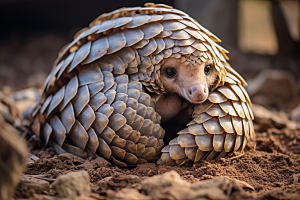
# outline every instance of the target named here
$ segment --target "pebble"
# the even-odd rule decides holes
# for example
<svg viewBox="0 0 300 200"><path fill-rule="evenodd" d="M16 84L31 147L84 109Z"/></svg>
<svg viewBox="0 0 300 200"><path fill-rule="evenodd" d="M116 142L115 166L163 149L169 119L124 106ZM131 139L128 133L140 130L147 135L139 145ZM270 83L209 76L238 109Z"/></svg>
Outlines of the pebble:
<svg viewBox="0 0 300 200"><path fill-rule="evenodd" d="M19 188L28 188L32 191L33 191L38 194L40 194L46 191L49 191L50 189L50 185L48 181L43 180L36 178L35 178L31 175L22 175L20 179Z"/></svg>
<svg viewBox="0 0 300 200"><path fill-rule="evenodd" d="M83 170L80 171L72 172L71 172L67 174L58 176L58 177L54 182L52 185L53 189L55 189L59 196L63 198L72 198L77 196L88 195L91 191L90 182L90 178L87 172Z"/></svg>

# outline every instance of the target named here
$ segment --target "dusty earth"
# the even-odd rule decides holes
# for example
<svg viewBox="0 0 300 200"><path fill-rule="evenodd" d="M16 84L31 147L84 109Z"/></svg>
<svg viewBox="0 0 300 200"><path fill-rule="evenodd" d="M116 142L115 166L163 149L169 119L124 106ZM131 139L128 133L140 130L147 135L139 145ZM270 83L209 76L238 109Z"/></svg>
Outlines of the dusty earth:
<svg viewBox="0 0 300 200"><path fill-rule="evenodd" d="M228 197L230 199L299 199L300 195L300 130L291 130L287 127L282 127L268 119L259 119L255 121L256 138L248 143L243 156L239 157L234 155L226 159L223 158L212 161L205 161L195 164L191 167L183 166L169 167L171 166L158 166L153 163L142 164L132 169L121 169L112 165L102 158L84 160L71 154L55 155L53 148L36 148L36 144L33 140L29 141L29 146L32 154L40 159L34 157L29 161L25 172L15 194L15 199L58 199L58 194L48 183L52 183L60 175L75 171L86 170L89 174L92 193L82 199L110 199L111 195L116 193L124 188L134 188L132 198L140 199L140 194L147 195L140 187L141 181L153 176L165 173L174 170L185 180L191 183L195 183L207 179L211 179L220 176L226 176L244 181L254 187L254 191L249 189L232 191ZM29 177L30 178L44 181L34 186L26 181ZM166 199L182 199L175 195L171 195ZM121 193L121 199L127 199L126 193ZM212 199L208 197L206 199Z"/></svg>

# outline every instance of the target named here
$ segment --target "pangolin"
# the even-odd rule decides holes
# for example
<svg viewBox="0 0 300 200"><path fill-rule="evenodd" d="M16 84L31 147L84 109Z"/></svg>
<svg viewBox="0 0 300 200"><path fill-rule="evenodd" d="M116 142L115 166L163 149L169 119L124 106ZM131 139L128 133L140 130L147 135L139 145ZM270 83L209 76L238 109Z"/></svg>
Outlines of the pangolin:
<svg viewBox="0 0 300 200"><path fill-rule="evenodd" d="M214 158L227 156L229 152L243 151L248 139L255 136L252 120L251 102L247 93L244 88L246 82L227 62L227 51L215 42L221 42L218 38L185 13L164 4L148 3L143 7L122 8L109 13L100 15L89 26L76 33L72 42L68 44L61 50L52 70L45 82L41 98L32 114L32 130L40 137L44 144L53 147L57 154L69 152L84 158L91 156L101 156L120 167L130 167L140 163L153 162L157 161L158 164L177 165L189 163L195 163L203 159L209 160ZM162 127L160 113L164 114L164 100L161 104L159 99L168 99L172 109L165 113L184 121L186 116L191 118L165 147L164 140L166 132ZM179 78L172 82L167 79L174 77L174 71ZM200 79L214 73L213 81L206 78ZM205 75L199 75L199 80L195 77L198 72ZM195 81L195 85L189 85L190 81ZM159 110L155 110L157 101ZM189 111L183 112L187 107ZM168 76L163 80L163 75Z"/></svg>

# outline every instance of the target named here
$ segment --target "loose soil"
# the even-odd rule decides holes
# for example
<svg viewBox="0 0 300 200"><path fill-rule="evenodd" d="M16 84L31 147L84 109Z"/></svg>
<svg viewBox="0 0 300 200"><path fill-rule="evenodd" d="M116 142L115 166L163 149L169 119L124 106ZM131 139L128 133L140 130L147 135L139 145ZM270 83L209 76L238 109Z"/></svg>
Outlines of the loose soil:
<svg viewBox="0 0 300 200"><path fill-rule="evenodd" d="M55 155L54 150L50 148L38 149L31 150L31 153L41 158L28 166L24 174L29 175L40 175L38 177L51 183L55 180L57 176L73 171L82 170L87 170L91 180L92 192L101 195L96 197L105 199L107 194L121 189L126 187L133 188L143 179L174 170L179 173L182 178L192 183L207 179L211 179L218 176L226 176L246 182L254 187L255 191L247 190L241 193L237 192L229 198L232 199L299 199L300 193L300 130L278 129L261 122L255 122L256 138L247 144L243 157L233 156L227 159L223 158L211 161L202 161L190 167L184 166L158 166L153 163L142 164L132 169L127 168L123 169L113 166L105 160L101 158L84 160L74 156L66 155ZM46 191L41 191L39 196L29 188L24 188L21 183L17 189L15 196L18 200L19 198L40 199L46 199L57 195L54 190ZM136 175L135 178L127 175ZM102 185L101 182L108 182Z"/></svg>

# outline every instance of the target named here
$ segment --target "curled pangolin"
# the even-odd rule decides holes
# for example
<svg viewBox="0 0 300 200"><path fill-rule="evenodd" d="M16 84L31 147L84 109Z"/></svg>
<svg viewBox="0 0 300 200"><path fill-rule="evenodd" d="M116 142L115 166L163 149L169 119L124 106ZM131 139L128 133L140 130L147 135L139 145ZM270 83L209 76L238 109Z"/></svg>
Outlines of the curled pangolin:
<svg viewBox="0 0 300 200"><path fill-rule="evenodd" d="M221 41L210 32L185 13L166 5L147 3L144 7L122 8L100 16L91 23L88 27L83 29L76 34L73 41L61 50L52 70L45 82L41 99L33 113L32 130L40 136L45 145L53 146L57 154L68 152L75 154L81 157L100 155L120 167L134 166L138 163L155 162L162 164L172 165L197 162L203 159L213 159L217 157L224 157L230 152L243 151L249 137L254 137L253 118L250 99L243 87L247 84L240 75L232 69L226 61L228 52L216 43ZM164 145L165 131L161 125L161 117L155 110L156 101L158 97L169 92L162 83L160 69L165 62L174 57L187 68L192 66L196 67L209 61L213 63L213 67L217 74L215 83L210 86L210 92L205 103L195 104L190 121L167 146Z"/></svg>

